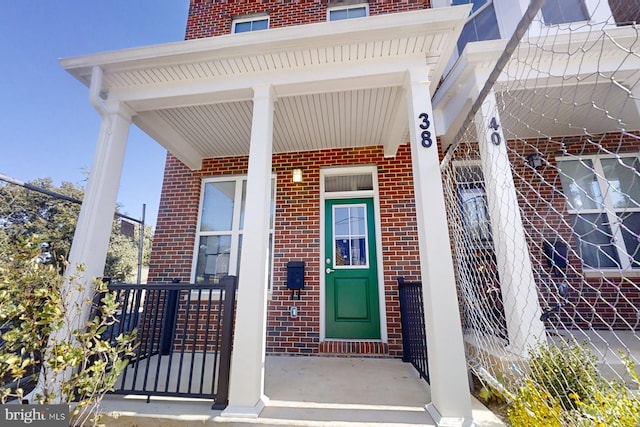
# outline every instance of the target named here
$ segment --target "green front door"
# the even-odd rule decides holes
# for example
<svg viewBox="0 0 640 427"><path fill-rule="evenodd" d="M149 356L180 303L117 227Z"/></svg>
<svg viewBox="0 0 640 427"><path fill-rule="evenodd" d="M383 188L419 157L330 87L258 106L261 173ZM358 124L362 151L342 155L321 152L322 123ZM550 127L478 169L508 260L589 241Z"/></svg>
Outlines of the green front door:
<svg viewBox="0 0 640 427"><path fill-rule="evenodd" d="M341 339L380 339L380 321L375 239L375 226L373 210L373 200L369 198L325 200L325 261L324 268L326 292L326 337Z"/></svg>

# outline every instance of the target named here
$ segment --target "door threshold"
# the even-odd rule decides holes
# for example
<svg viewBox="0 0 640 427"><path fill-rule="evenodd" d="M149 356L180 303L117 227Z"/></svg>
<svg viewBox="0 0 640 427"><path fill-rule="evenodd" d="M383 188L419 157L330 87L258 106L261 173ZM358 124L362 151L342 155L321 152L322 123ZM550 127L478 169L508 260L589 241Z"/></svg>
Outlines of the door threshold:
<svg viewBox="0 0 640 427"><path fill-rule="evenodd" d="M384 357L389 355L389 351L388 344L382 341L366 340L354 340L342 339L336 340L328 339L320 343L319 353L325 355L346 355L371 356Z"/></svg>

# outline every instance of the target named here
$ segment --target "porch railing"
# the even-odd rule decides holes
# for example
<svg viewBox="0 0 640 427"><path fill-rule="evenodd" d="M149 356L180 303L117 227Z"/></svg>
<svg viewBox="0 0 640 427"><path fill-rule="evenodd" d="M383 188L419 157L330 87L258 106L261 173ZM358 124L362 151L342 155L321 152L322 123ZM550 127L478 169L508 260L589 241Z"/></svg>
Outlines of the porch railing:
<svg viewBox="0 0 640 427"><path fill-rule="evenodd" d="M147 402L153 396L169 396L214 399L213 409L223 409L228 403L229 376L235 304L236 277L229 276L221 279L219 284L127 284L113 283L108 285L108 290L117 292L117 298L121 305L121 312L117 323L107 330L105 338L113 339L121 332L127 332L137 328L135 356L130 359L129 364L117 383L115 393L147 395Z"/></svg>
<svg viewBox="0 0 640 427"><path fill-rule="evenodd" d="M422 378L429 382L427 347L422 291L422 286L421 282L407 282L401 276L398 280L403 348L403 361L411 363L416 369Z"/></svg>

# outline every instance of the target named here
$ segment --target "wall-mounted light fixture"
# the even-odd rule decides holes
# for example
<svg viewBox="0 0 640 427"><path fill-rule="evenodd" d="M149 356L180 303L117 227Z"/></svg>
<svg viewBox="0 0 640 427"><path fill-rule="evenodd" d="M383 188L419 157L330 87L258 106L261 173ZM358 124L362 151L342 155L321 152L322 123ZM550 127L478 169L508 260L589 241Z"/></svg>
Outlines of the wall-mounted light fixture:
<svg viewBox="0 0 640 427"><path fill-rule="evenodd" d="M295 183L299 183L303 181L302 169L298 168L292 170L292 181Z"/></svg>
<svg viewBox="0 0 640 427"><path fill-rule="evenodd" d="M530 167L534 169L537 169L541 167L543 163L541 155L538 153L532 153L527 156L527 162Z"/></svg>

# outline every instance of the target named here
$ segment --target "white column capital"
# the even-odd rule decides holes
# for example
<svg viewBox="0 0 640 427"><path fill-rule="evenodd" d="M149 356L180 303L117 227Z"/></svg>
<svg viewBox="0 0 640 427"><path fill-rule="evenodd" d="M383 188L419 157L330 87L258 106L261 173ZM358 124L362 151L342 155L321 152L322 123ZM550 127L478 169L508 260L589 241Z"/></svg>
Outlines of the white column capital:
<svg viewBox="0 0 640 427"><path fill-rule="evenodd" d="M132 119L137 113L125 103L121 101L117 100L108 100L104 102L105 113L110 116L118 116L130 123Z"/></svg>
<svg viewBox="0 0 640 427"><path fill-rule="evenodd" d="M425 65L426 66L415 66L408 68L405 77L405 88L409 89L413 86L429 86L431 82L428 77L429 75L429 67Z"/></svg>
<svg viewBox="0 0 640 427"><path fill-rule="evenodd" d="M276 94L273 85L268 83L259 83L261 84L256 84L252 86L253 92L254 93L253 98L254 100L261 99L268 99L274 102L276 98Z"/></svg>

